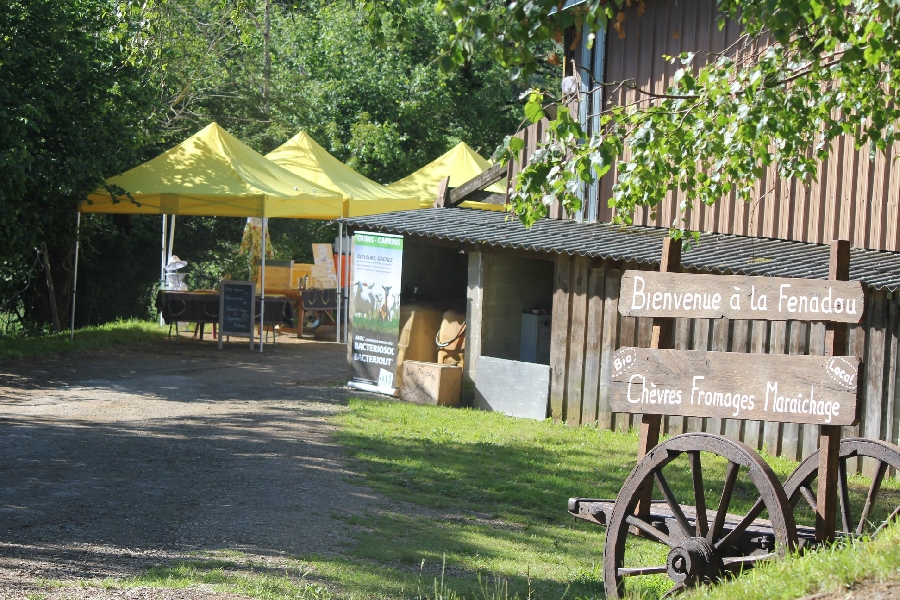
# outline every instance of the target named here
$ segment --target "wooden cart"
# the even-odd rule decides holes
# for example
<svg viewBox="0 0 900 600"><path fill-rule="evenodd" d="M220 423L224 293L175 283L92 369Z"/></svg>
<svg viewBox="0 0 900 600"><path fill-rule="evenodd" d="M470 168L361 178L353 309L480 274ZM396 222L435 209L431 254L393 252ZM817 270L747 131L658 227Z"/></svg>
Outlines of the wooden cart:
<svg viewBox="0 0 900 600"><path fill-rule="evenodd" d="M627 271L623 278L619 305L622 315L655 318L650 349L620 348L613 361L610 402L615 412L641 413L639 460L614 501L571 497L567 509L574 517L607 527L603 564L607 597L622 597L627 578L664 575L672 581L668 594L735 574L761 561L784 556L786 552L833 540L837 536L874 536L899 514L898 500L880 492L888 468L900 472L900 448L887 442L855 438L841 440L841 427L858 423L857 380L860 358L847 355L847 324L861 322L864 303L862 284L849 280L849 242L833 242L829 281L676 273L680 263L680 244L666 239L660 272ZM827 321L825 356L796 356L672 350L671 346L674 317ZM686 433L658 443L662 415L820 424L820 449L801 463L783 485L757 451L741 442L710 433ZM847 477L864 458L874 475L865 495L852 494ZM815 526L797 526L794 512L808 505L815 514ZM721 491L709 489L709 471L723 473Z"/></svg>

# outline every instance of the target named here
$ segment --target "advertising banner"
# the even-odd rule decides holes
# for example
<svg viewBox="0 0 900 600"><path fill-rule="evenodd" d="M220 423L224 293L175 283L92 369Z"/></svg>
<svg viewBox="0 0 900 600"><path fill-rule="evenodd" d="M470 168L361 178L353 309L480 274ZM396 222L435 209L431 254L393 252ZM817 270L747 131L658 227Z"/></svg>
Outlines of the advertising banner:
<svg viewBox="0 0 900 600"><path fill-rule="evenodd" d="M354 238L352 288L350 292L350 318L351 386L393 395L396 391L394 384L399 335L399 322L403 240L402 236L357 232Z"/></svg>

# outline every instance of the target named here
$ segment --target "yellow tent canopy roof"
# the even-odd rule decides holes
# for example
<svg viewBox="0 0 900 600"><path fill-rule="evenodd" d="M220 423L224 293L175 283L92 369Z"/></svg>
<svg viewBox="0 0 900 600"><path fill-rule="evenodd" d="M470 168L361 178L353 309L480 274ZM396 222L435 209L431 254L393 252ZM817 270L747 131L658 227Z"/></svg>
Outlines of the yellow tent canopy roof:
<svg viewBox="0 0 900 600"><path fill-rule="evenodd" d="M490 167L491 163L482 157L465 143L461 142L449 151L432 162L404 178L388 185L390 189L419 199L421 208L431 207L435 201L440 182L445 178L450 177L449 187L457 187L477 176ZM502 184L498 183L486 188L490 192L503 194L505 190ZM482 207L500 210L504 208L494 205L484 205ZM481 203L466 202L462 205L481 205Z"/></svg>
<svg viewBox="0 0 900 600"><path fill-rule="evenodd" d="M305 132L300 132L281 146L267 155L266 158L321 187L341 194L345 201L345 216L358 216L419 208L418 197L392 190L361 175L334 157Z"/></svg>
<svg viewBox="0 0 900 600"><path fill-rule="evenodd" d="M81 212L102 213L156 214L250 217L280 217L330 219L342 216L343 201L340 194L324 189L268 160L213 122L202 130L176 146L153 159L120 175L107 180L108 184L120 187L130 194L138 204L120 196L118 202L114 202L109 192L102 188L89 195L88 200L79 207Z"/></svg>

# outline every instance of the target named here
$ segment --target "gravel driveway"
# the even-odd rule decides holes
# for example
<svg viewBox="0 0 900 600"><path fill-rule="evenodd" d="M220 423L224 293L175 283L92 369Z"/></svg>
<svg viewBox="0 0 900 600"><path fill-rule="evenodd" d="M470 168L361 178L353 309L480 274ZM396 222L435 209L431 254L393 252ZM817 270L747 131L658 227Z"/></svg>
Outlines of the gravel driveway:
<svg viewBox="0 0 900 600"><path fill-rule="evenodd" d="M342 410L347 399L345 347L334 343L306 342L280 337L278 344L261 355L236 342L219 351L211 341L158 342L145 346L0 363L0 516L0 597L21 598L38 591L46 598L225 598L206 590L115 590L37 587L40 579L81 581L132 576L152 565L186 557L193 551L239 550L260 563L275 565L289 555L337 553L346 540L341 523L333 518L349 500L360 511L377 503L370 491L346 483L347 471L339 449L329 438L333 428L326 419Z"/></svg>

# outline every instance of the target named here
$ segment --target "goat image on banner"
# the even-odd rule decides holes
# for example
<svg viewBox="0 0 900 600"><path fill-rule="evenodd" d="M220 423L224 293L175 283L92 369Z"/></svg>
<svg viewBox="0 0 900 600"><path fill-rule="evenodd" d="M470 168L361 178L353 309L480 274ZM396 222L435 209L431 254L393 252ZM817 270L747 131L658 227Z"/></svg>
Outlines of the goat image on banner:
<svg viewBox="0 0 900 600"><path fill-rule="evenodd" d="M350 292L350 317L351 387L393 395L397 392L394 385L399 337L401 274L402 270L403 238L399 236L356 232L354 239L352 288Z"/></svg>

